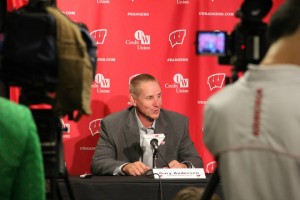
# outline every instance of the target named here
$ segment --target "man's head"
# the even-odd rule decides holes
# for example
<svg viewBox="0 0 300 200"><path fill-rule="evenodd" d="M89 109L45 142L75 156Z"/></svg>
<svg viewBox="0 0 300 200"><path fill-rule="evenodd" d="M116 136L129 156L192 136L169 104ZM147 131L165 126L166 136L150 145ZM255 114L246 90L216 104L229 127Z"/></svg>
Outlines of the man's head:
<svg viewBox="0 0 300 200"><path fill-rule="evenodd" d="M268 40L270 44L274 43L275 42L279 39L283 37L289 36L293 34L299 30L300 24L300 1L298 0L286 0L281 6L272 16L269 25L267 35Z"/></svg>
<svg viewBox="0 0 300 200"><path fill-rule="evenodd" d="M267 38L269 42L269 48L261 63L262 66L266 67L273 66L279 64L287 64L300 65L300 58L299 54L300 42L300 0L286 0L281 6L272 16L268 27L267 34Z"/></svg>
<svg viewBox="0 0 300 200"><path fill-rule="evenodd" d="M153 123L153 121L159 117L161 106L162 105L161 88L157 79L151 75L147 74L140 74L132 79L130 83L129 94L129 98L132 105L136 107L137 113L139 118L143 124L145 126Z"/></svg>

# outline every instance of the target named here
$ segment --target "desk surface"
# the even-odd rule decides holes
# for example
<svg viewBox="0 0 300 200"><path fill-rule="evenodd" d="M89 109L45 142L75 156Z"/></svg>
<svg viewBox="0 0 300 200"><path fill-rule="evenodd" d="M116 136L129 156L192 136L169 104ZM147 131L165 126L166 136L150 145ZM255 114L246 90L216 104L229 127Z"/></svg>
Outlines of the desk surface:
<svg viewBox="0 0 300 200"><path fill-rule="evenodd" d="M77 200L94 200L98 199L117 200L125 199L126 200L172 200L178 191L188 186L205 187L209 179L210 178L202 179L190 179L160 180L149 177L143 176L139 176L135 177L131 176L94 176L91 178L86 179L82 179L78 176L70 176L69 181L74 195ZM63 199L70 199L68 193L66 189L66 184L64 180L58 180Z"/></svg>

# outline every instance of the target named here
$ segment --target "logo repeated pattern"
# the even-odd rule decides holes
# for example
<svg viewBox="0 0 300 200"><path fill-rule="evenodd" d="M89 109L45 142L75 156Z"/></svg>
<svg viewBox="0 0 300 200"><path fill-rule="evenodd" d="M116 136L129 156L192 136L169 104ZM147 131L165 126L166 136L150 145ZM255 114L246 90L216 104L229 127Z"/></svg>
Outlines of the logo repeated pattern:
<svg viewBox="0 0 300 200"><path fill-rule="evenodd" d="M68 130L63 137L64 141L88 139L88 144L81 145L78 149L87 153L94 150L95 145L100 135L100 122L105 116L115 111L111 109L110 100L120 97L128 97L128 82L136 75L142 73L149 73L159 78L163 91L170 94L177 100L173 105L168 103L167 107L176 111L182 106L187 109L185 114L190 118L190 134L195 138L202 134L201 119L201 113L195 111L202 110L209 96L224 87L226 74L230 72L229 68L215 65L217 58L197 56L195 52L195 39L197 30L211 30L223 28L227 30L232 30L234 26L234 14L243 0L238 0L230 5L226 2L214 0L201 1L181 0L162 1L132 0L117 1L113 0L102 0L78 1L74 7L69 0L61 0L57 2L59 8L68 16L75 21L84 21L90 30L90 34L94 39L98 48L97 70L91 87L93 95L92 100L92 110L93 114L77 124L64 119L64 126L68 126ZM212 172L215 168L216 163L210 158L203 157L206 172ZM84 172L89 171L89 163L78 167L78 171ZM205 149L199 141L193 141L200 151L200 156ZM66 155L74 153L74 147L68 146L66 150ZM131 104L127 101L120 101L124 108ZM67 159L67 167L72 164Z"/></svg>

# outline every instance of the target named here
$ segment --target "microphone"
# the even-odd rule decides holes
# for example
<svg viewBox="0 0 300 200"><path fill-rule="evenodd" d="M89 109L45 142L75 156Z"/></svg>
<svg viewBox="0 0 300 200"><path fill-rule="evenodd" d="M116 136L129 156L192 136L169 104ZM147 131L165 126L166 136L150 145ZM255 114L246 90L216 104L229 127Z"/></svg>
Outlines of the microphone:
<svg viewBox="0 0 300 200"><path fill-rule="evenodd" d="M158 148L158 140L155 138L153 138L150 142L150 144L154 150L153 157L153 165L154 167L152 168L156 168L156 165L157 153L159 154L165 163L168 168L170 168L170 165L169 167L168 163L161 154Z"/></svg>
<svg viewBox="0 0 300 200"><path fill-rule="evenodd" d="M158 151L158 140L155 138L151 140L150 143L150 144L155 151Z"/></svg>

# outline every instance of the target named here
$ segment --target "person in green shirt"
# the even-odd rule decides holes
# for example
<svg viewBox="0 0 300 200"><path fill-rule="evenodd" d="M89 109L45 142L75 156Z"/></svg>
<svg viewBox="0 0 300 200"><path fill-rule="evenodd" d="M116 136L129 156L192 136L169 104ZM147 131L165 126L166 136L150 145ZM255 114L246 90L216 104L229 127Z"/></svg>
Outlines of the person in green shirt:
<svg viewBox="0 0 300 200"><path fill-rule="evenodd" d="M26 106L17 104L12 102L7 99L0 97L0 200L46 200L45 183L45 179L42 152L36 125L30 111Z"/></svg>

